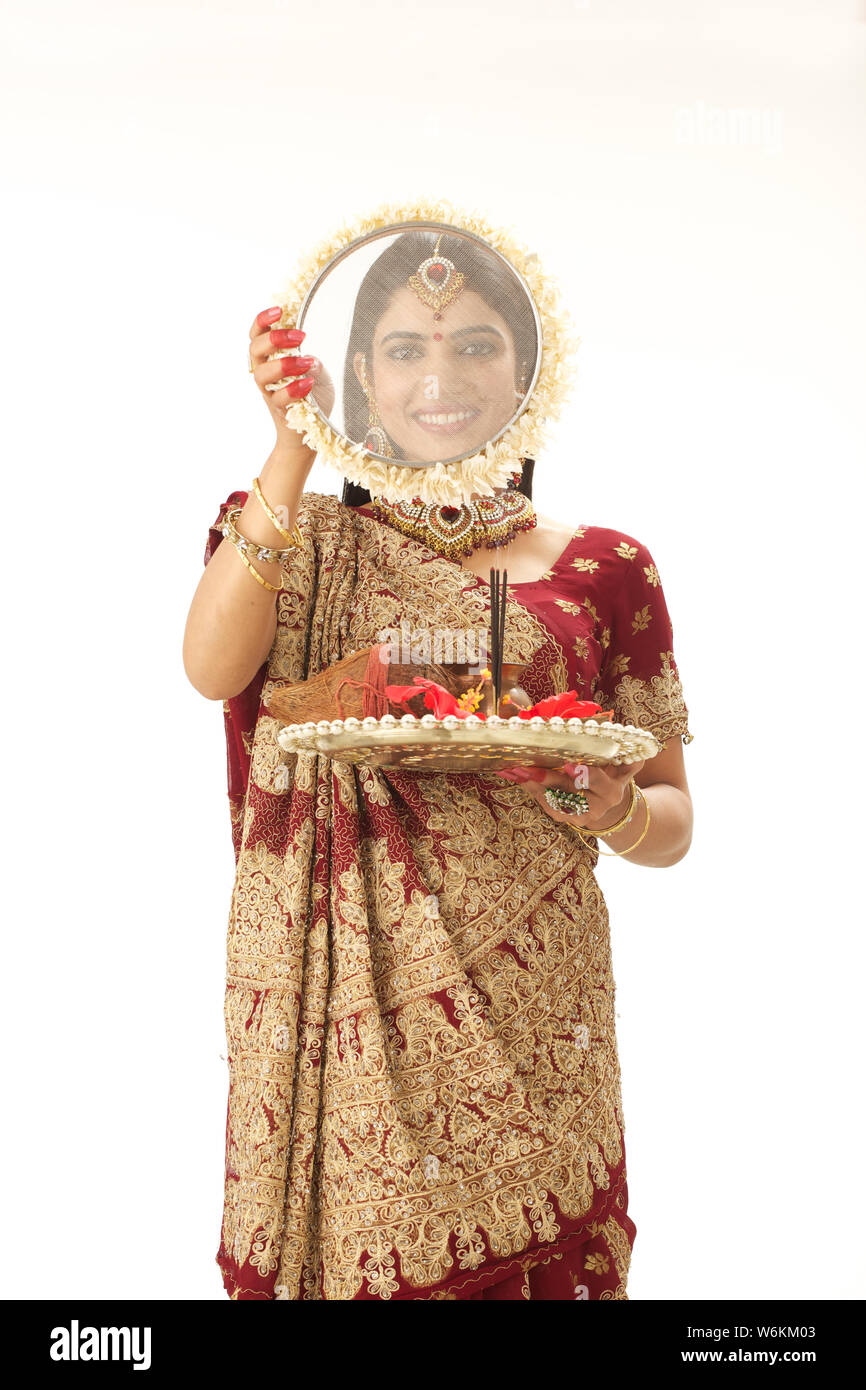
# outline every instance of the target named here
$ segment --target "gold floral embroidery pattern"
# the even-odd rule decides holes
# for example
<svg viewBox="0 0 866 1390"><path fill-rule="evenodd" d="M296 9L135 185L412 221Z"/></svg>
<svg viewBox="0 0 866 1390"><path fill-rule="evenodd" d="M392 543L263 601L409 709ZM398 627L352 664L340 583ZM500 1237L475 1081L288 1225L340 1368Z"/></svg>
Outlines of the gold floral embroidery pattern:
<svg viewBox="0 0 866 1390"><path fill-rule="evenodd" d="M631 657L623 653L617 653L610 661L607 666L607 674L609 678L614 678L627 671L630 663Z"/></svg>
<svg viewBox="0 0 866 1390"><path fill-rule="evenodd" d="M594 698L606 708L613 707L618 721L632 724L651 731L663 746L672 736L683 735L683 743L689 743L693 737L688 728L688 710L685 704L682 686L673 657L673 652L660 652L661 672L646 682L627 675L617 682L611 693L597 689Z"/></svg>
<svg viewBox="0 0 866 1390"><path fill-rule="evenodd" d="M602 1225L602 1231L612 1257L620 1283L620 1287L624 1292L621 1296L617 1290L616 1297L625 1296L624 1291L630 1266L632 1251L628 1236L623 1228L613 1217L609 1217Z"/></svg>
<svg viewBox="0 0 866 1390"><path fill-rule="evenodd" d="M632 633L646 630L652 620L652 615L648 604L641 609L636 611L632 620Z"/></svg>
<svg viewBox="0 0 866 1390"><path fill-rule="evenodd" d="M272 793L286 789L284 781L277 784L278 778L288 765L288 757L277 742L276 736L281 726L279 721L270 715L260 715L261 735L256 737L252 751L251 768L251 775L257 786Z"/></svg>

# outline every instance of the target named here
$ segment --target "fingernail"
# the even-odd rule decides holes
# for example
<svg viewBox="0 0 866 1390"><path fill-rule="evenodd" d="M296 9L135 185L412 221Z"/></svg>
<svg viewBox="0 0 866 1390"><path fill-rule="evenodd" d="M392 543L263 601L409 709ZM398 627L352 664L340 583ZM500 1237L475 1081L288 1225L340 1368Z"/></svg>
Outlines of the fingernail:
<svg viewBox="0 0 866 1390"><path fill-rule="evenodd" d="M308 373L316 359L311 357L292 356L281 358L281 364L287 375L298 376Z"/></svg>
<svg viewBox="0 0 866 1390"><path fill-rule="evenodd" d="M300 345L306 335L303 330L291 329L275 329L270 331L269 336L271 344L275 347L282 348L295 347Z"/></svg>
<svg viewBox="0 0 866 1390"><path fill-rule="evenodd" d="M282 314L282 308L278 305L261 312L258 316L258 322L263 328L266 324L275 322Z"/></svg>
<svg viewBox="0 0 866 1390"><path fill-rule="evenodd" d="M296 398L305 396L314 385L313 378L306 376L298 380L292 381L286 389L289 396Z"/></svg>

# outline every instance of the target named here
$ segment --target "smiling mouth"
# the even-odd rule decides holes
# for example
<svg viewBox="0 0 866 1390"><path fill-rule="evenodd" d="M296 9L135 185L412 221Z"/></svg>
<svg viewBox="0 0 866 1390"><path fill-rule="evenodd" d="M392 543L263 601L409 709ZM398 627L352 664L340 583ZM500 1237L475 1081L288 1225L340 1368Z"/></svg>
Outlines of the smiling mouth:
<svg viewBox="0 0 866 1390"><path fill-rule="evenodd" d="M420 411L415 413L414 419L422 428L437 433L458 433L479 416L481 412L476 409L464 409L452 411Z"/></svg>

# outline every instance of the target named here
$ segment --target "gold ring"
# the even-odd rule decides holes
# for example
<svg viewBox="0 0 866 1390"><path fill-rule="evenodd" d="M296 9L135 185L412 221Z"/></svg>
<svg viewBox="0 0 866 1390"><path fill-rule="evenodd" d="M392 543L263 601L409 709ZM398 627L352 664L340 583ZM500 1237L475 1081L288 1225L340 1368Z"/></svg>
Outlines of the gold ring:
<svg viewBox="0 0 866 1390"><path fill-rule="evenodd" d="M250 373L254 372L254 367L252 363L251 355L252 354L248 353L248 369Z"/></svg>

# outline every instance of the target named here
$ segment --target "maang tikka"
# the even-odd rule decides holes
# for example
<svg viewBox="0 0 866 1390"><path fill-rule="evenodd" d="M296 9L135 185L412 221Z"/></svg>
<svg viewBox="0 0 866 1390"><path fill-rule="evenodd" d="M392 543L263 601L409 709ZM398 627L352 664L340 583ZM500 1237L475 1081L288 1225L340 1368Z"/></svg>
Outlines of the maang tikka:
<svg viewBox="0 0 866 1390"><path fill-rule="evenodd" d="M424 260L407 282L408 286L423 303L434 309L434 320L442 319L442 310L453 302L463 290L465 283L465 276L457 270L453 261L437 253L443 234L440 234L436 242L433 255Z"/></svg>

